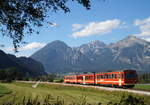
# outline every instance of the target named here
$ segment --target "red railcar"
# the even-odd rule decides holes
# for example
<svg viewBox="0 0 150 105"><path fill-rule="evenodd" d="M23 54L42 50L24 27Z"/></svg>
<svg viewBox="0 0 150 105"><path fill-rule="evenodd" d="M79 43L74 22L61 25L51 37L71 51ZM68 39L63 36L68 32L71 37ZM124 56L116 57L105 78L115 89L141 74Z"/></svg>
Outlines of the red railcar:
<svg viewBox="0 0 150 105"><path fill-rule="evenodd" d="M64 81L66 83L71 83L86 84L101 85L119 86L120 87L132 87L137 83L138 79L138 78L137 74L135 70L123 70L119 71L112 72L100 73L95 73L89 74L73 75L65 76Z"/></svg>
<svg viewBox="0 0 150 105"><path fill-rule="evenodd" d="M77 75L69 75L64 77L64 82L67 83L77 83Z"/></svg>

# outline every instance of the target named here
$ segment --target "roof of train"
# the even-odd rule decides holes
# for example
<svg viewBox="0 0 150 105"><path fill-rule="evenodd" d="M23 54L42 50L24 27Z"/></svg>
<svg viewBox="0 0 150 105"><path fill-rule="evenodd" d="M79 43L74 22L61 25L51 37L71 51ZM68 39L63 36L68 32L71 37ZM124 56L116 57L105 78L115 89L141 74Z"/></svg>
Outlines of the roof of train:
<svg viewBox="0 0 150 105"><path fill-rule="evenodd" d="M120 72L132 71L136 71L137 70L130 69L126 69L124 70L120 70L108 72L99 72L95 73L97 72L89 73L85 74L87 73L83 74L85 73L82 74L78 74L66 75L67 76L74 76L79 75L77 76L84 75L90 75L94 73L96 74L103 73L107 73Z"/></svg>

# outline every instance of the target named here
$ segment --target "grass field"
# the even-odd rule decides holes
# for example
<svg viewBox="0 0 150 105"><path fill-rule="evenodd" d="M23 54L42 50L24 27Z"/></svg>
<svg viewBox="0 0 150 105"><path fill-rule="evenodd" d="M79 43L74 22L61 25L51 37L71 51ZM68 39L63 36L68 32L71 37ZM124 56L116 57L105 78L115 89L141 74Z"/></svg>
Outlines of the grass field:
<svg viewBox="0 0 150 105"><path fill-rule="evenodd" d="M125 95L125 96L130 94L131 93L119 92L113 92L101 90L99 90L91 88L86 88L69 86L55 85L45 84L41 84L36 88L32 88L32 85L34 84L24 83L19 83L15 82L15 83L8 84L4 84L0 83L0 86L8 88L12 90L12 93L4 95L5 96L0 97L0 105L3 103L11 101L15 98L12 97L15 97L16 102L18 102L23 99L24 96L32 98L34 98L37 96L39 96L39 98L42 102L46 95L50 95L55 99L59 97L60 99L64 100L65 104L66 105L70 104L71 103L78 103L81 105L81 102L85 101L92 104L93 105L95 105L100 102L103 104L101 105L107 105L105 104L111 101L116 102L117 102L120 100L121 96ZM149 105L150 105L150 96L142 96L133 94L134 96L139 97L143 97L146 104Z"/></svg>
<svg viewBox="0 0 150 105"><path fill-rule="evenodd" d="M6 94L10 94L12 91L4 86L1 86L0 84L0 97L1 97Z"/></svg>
<svg viewBox="0 0 150 105"><path fill-rule="evenodd" d="M135 85L134 89L145 90L150 91L150 85L140 84L136 84L138 85Z"/></svg>

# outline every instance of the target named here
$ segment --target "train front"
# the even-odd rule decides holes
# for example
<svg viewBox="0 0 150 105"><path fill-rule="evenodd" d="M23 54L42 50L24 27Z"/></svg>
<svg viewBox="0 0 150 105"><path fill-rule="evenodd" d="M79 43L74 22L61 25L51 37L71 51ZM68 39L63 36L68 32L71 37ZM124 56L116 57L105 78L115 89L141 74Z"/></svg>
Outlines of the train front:
<svg viewBox="0 0 150 105"><path fill-rule="evenodd" d="M125 70L124 73L124 86L130 88L134 87L134 86L138 81L138 76L136 71L134 70Z"/></svg>

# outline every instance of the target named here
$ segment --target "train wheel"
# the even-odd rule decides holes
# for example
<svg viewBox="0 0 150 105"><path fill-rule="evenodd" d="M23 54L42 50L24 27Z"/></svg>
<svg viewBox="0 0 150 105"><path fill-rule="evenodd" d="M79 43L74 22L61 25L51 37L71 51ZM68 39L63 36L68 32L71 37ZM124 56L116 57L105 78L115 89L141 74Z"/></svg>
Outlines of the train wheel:
<svg viewBox="0 0 150 105"><path fill-rule="evenodd" d="M133 85L127 85L123 86L123 88L133 88L135 86Z"/></svg>

